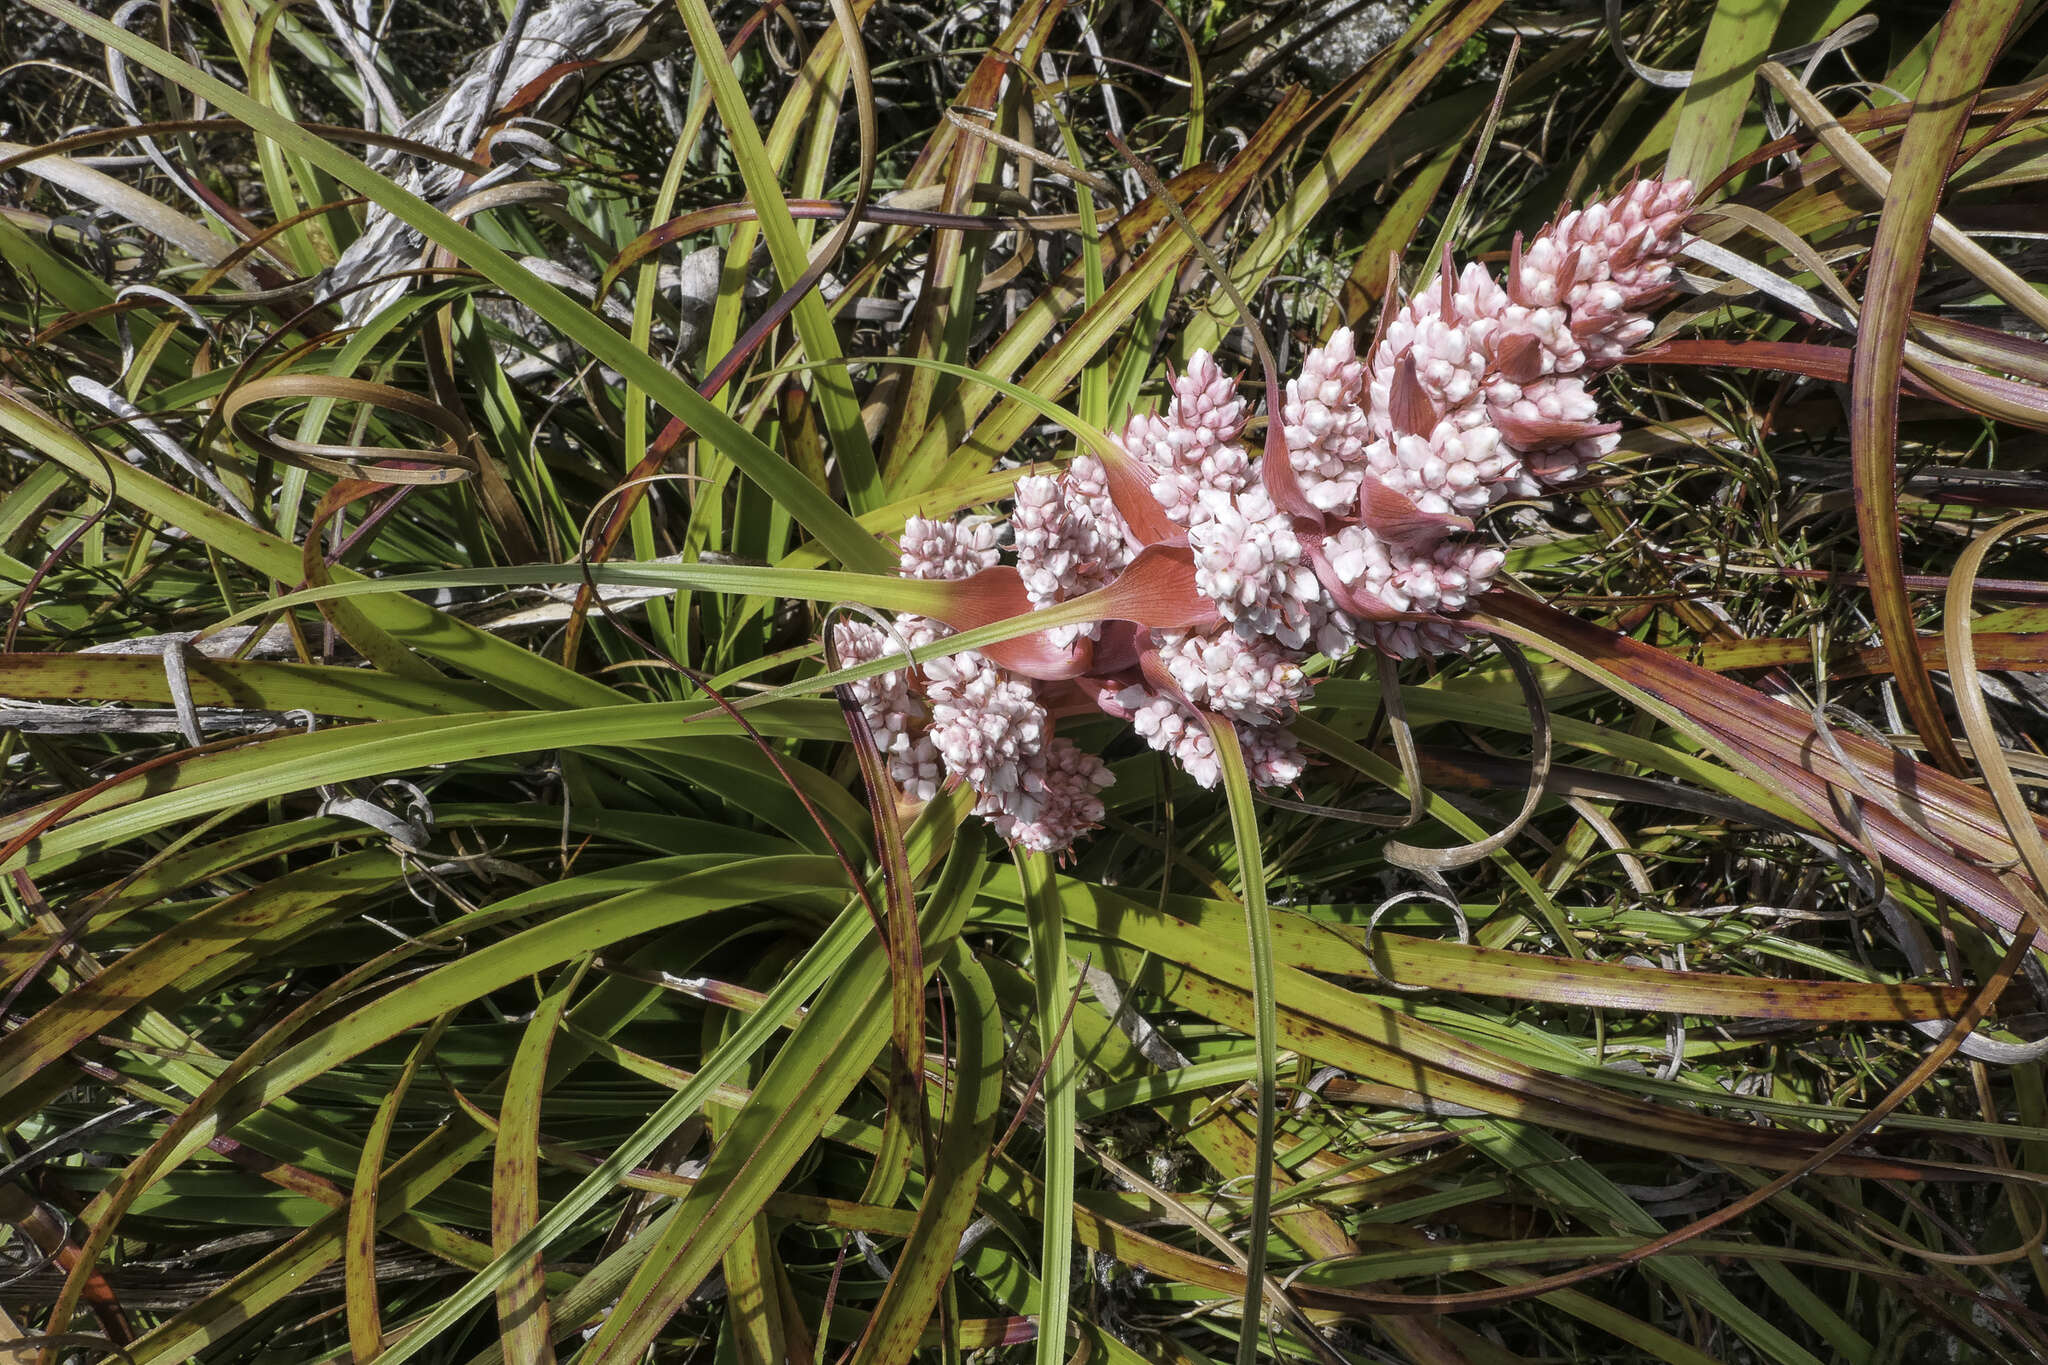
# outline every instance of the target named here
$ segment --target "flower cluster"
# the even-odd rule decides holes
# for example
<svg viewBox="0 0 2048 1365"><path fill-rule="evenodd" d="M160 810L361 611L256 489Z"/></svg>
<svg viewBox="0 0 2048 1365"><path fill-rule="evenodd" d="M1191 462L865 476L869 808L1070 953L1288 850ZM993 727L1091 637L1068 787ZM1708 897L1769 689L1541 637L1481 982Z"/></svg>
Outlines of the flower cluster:
<svg viewBox="0 0 2048 1365"><path fill-rule="evenodd" d="M1122 721L1206 788L1221 778L1216 734L1235 732L1254 783L1284 787L1302 775L1306 760L1286 724L1310 694L1309 654L1339 659L1364 643L1400 659L1461 649L1468 635L1452 618L1489 585L1504 556L1468 535L1478 514L1577 475L1613 448L1615 425L1601 422L1588 382L1650 334L1647 310L1668 287L1692 200L1690 184L1645 181L1514 243L1504 279L1475 263L1455 271L1447 258L1435 280L1392 311L1364 353L1347 327L1305 357L1271 413L1261 454L1245 444L1248 404L1209 354L1196 352L1161 413L1135 415L1100 454L1077 457L1058 475L1019 478L1007 529L985 517L909 521L899 541L902 575L960 583L959 609L942 620L901 616L890 627L849 619L832 628L839 664L874 663L975 625L1092 596L1098 611L982 651L966 650L864 680L852 689L892 777L910 800L928 800L953 779L972 786L980 813L1006 838L1033 850L1060 850L1100 822L1111 773L1099 758L1054 733L1059 718L1103 712Z"/></svg>

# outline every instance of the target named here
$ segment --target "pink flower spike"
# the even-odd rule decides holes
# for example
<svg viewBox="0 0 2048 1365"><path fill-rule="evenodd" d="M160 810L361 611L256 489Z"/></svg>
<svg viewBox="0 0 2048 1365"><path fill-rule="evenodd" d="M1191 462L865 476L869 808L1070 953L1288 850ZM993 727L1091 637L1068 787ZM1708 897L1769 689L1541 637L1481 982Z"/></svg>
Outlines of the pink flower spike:
<svg viewBox="0 0 2048 1365"><path fill-rule="evenodd" d="M1563 215L1531 244L1510 285L1519 302L1554 302L1569 305L1571 330L1592 365L1610 366L1649 335L1650 325L1641 312L1670 286L1674 260L1685 244L1684 224L1692 210L1692 186L1687 182L1638 181L1608 201Z"/></svg>
<svg viewBox="0 0 2048 1365"><path fill-rule="evenodd" d="M1100 824L1105 808L1097 793L1113 784L1114 776L1100 759L1081 750L1070 741L1055 737L1045 747L1034 814L1028 817L995 802L986 814L999 836L1034 852L1060 852Z"/></svg>
<svg viewBox="0 0 2048 1365"><path fill-rule="evenodd" d="M898 670L847 684L891 777L911 801L925 802L935 797L944 775L936 747L926 729L928 714L922 702L912 695L909 672ZM903 651L887 630L868 621L839 621L833 627L833 642L840 667L872 662ZM913 647L921 641L906 639Z"/></svg>
<svg viewBox="0 0 2048 1365"><path fill-rule="evenodd" d="M1169 408L1173 421L1181 428L1209 433L1206 444L1221 446L1236 442L1242 436L1248 405L1237 393L1237 382L1223 374L1212 355L1207 350L1198 350L1190 357L1186 372L1171 382L1174 398Z"/></svg>
<svg viewBox="0 0 2048 1365"><path fill-rule="evenodd" d="M1207 724L1183 702L1133 685L1118 695L1118 704L1130 712L1133 727L1152 749L1169 754L1202 788L1213 789L1220 780L1221 768Z"/></svg>
<svg viewBox="0 0 2048 1365"><path fill-rule="evenodd" d="M1374 436L1365 402L1365 368L1356 353L1354 336L1349 328L1339 328L1323 346L1310 351L1303 359L1299 376L1286 384L1279 426L1285 449L1285 460L1276 460L1270 451L1261 468L1263 483L1276 506L1291 515L1319 520L1322 513L1338 513L1354 501L1358 478L1363 471L1366 447ZM1269 446L1274 433L1269 426Z"/></svg>
<svg viewBox="0 0 2048 1365"><path fill-rule="evenodd" d="M1208 634L1163 633L1157 656L1166 673L1194 706L1255 724L1283 718L1298 710L1312 687L1299 665L1299 657L1265 636L1250 636L1228 629Z"/></svg>
<svg viewBox="0 0 2048 1365"><path fill-rule="evenodd" d="M1508 308L1506 297L1483 271L1468 271L1454 281L1442 276L1440 287L1424 291L1390 312L1382 336L1371 352L1368 391L1373 433L1381 439L1429 435L1443 420L1466 427L1475 420L1471 410L1487 384L1489 373L1489 341L1500 329Z"/></svg>
<svg viewBox="0 0 2048 1365"><path fill-rule="evenodd" d="M1255 726L1239 724L1237 731L1252 785L1260 787L1286 787L1297 781L1306 770L1307 761L1294 734L1282 725Z"/></svg>
<svg viewBox="0 0 2048 1365"><path fill-rule="evenodd" d="M1029 819L1037 816L1037 794L1044 786L1038 761L1050 723L1029 684L1006 675L985 656L970 649L926 664L931 721L930 735L947 773L971 785L984 798Z"/></svg>
<svg viewBox="0 0 2048 1365"><path fill-rule="evenodd" d="M1209 390L1229 386L1219 373L1211 386L1194 387L1189 376L1176 381L1177 396L1163 415L1134 414L1127 424L1119 444L1150 472L1150 493L1177 525L1185 525L1199 504L1199 493L1208 487L1234 493L1247 485L1251 458L1236 439L1243 426L1243 402L1233 396L1218 403ZM1212 372L1216 366L1205 354L1196 357Z"/></svg>
<svg viewBox="0 0 2048 1365"><path fill-rule="evenodd" d="M1474 633L1452 623L1440 621L1418 621L1371 626L1374 644L1383 652L1397 659L1411 659L1462 652L1468 648Z"/></svg>
<svg viewBox="0 0 2048 1365"><path fill-rule="evenodd" d="M1258 634L1273 635L1291 649L1304 645L1309 627L1309 607L1320 591L1289 517L1278 509L1262 488L1253 488L1234 498L1211 490L1203 495L1211 516L1190 527L1196 588L1227 618Z"/></svg>
<svg viewBox="0 0 2048 1365"><path fill-rule="evenodd" d="M1110 501L1101 463L1089 457L1078 457L1061 477L1029 476L1018 481L1012 527L1019 573L1032 604L1045 606L1082 595L1108 584L1130 562L1132 551L1123 520ZM1066 626L1049 631L1053 645L1064 648L1080 637L1098 634L1092 626Z"/></svg>
<svg viewBox="0 0 2048 1365"><path fill-rule="evenodd" d="M1464 610L1472 596L1486 589L1505 559L1499 549L1467 542L1445 541L1423 551L1382 540L1365 526L1346 527L1331 537L1327 547L1328 562L1337 579L1354 594L1366 594L1396 613L1440 613Z"/></svg>
<svg viewBox="0 0 2048 1365"><path fill-rule="evenodd" d="M989 517L966 516L950 521L938 521L914 516L907 520L900 541L900 571L903 576L917 579L955 580L968 578L999 563L995 525Z"/></svg>
<svg viewBox="0 0 2048 1365"><path fill-rule="evenodd" d="M1588 379L1651 334L1647 306L1670 287L1693 199L1690 185L1640 180L1609 200L1564 213L1531 239L1513 238L1504 282L1476 262L1459 270L1447 251L1418 294L1386 309L1364 355L1347 327L1307 353L1285 387L1262 347L1269 412L1262 456L1243 445L1249 403L1209 353L1193 353L1158 413L1132 416L1099 454L1076 458L1056 477L1020 477L1007 535L983 517L908 521L901 537L901 573L934 582L941 608L885 626L842 621L829 637L839 657L890 670L846 689L895 780L909 798L928 800L947 782L972 786L976 811L1018 847L1058 853L1101 822L1108 767L1051 732L1053 717L1099 712L1123 721L1208 789L1221 780L1215 737L1235 733L1254 784L1281 787L1300 780L1307 760L1286 725L1311 694L1303 659L1310 648L1339 661L1365 643L1396 659L1464 650L1474 637L1458 618L1500 573L1504 553L1466 534L1485 510L1574 476L1615 447L1617 424L1603 421ZM959 649L913 669L891 655L1000 621L1029 633L978 651ZM1056 610L1072 619L1049 627L1041 614Z"/></svg>

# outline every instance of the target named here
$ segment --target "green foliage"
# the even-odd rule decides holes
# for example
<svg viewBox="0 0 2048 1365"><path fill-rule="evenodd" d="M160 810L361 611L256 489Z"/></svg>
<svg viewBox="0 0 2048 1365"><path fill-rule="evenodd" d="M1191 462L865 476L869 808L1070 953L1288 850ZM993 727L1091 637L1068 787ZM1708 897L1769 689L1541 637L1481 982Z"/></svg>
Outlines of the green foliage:
<svg viewBox="0 0 2048 1365"><path fill-rule="evenodd" d="M127 27L63 0L3 8L0 121L0 756L6 1031L0 1034L0 1341L75 1360L775 1362L1344 1360L1997 1361L2047 1357L2048 1100L2026 1041L2045 1005L2027 937L2047 923L2038 819L2044 611L2037 490L2048 371L2024 215L2048 168L2027 6L1873 7L1877 36L1805 60L1864 4L1628 5L1618 35L1642 65L1693 76L1685 91L1632 80L1595 19L1505 0L1435 0L1365 47L1372 15L1294 3L725 6L685 0L454 111L432 157L383 120L423 108L523 6L397 4L381 37L355 31L348 7L180 0ZM1501 251L1560 203L1669 166L1716 184L1700 232L1730 254L1617 386L1629 429L1598 479L1513 524L1511 593L1481 618L1529 676L1486 648L1402 678L1327 668L1300 731L1318 761L1288 800L1255 802L1231 742L1221 791L1199 791L1101 718L1064 723L1115 768L1106 830L1059 864L1002 849L955 791L913 810L867 783L817 641L832 609L929 610L935 588L889 576L903 518L997 505L1020 476L1098 444L1196 346L1249 357L1248 326L1296 355L1339 321L1372 326L1395 251L1412 286L1447 226L1464 254ZM1112 120L1230 271L1247 318L1110 144ZM369 268L400 287L330 299L320 283L394 218L409 230ZM1051 611L960 637L986 643L1058 622ZM1357 42L1356 72L1334 83L1315 60Z"/></svg>

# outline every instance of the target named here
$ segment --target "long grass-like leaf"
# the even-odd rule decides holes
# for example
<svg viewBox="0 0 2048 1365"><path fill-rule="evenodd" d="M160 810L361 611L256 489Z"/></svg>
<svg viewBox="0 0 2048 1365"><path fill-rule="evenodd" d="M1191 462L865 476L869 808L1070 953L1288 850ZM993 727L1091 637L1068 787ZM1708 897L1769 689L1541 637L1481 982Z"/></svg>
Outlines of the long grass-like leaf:
<svg viewBox="0 0 2048 1365"><path fill-rule="evenodd" d="M1042 1226L1037 1352L1038 1365L1064 1365L1072 1283L1073 1245L1072 1207L1075 1187L1075 1110L1078 1070L1067 1026L1070 980L1064 918L1054 891L1051 861L1045 854L1014 854L1029 923L1042 1081L1039 1087L1044 1114L1043 1178L1045 1215Z"/></svg>
<svg viewBox="0 0 2048 1365"><path fill-rule="evenodd" d="M63 0L29 0L43 11L198 94L397 216L534 311L581 348L641 386L654 399L719 447L849 566L876 569L886 564L886 551L861 531L848 513L825 496L751 434L570 297L541 280L467 228L353 158L195 67Z"/></svg>
<svg viewBox="0 0 2048 1365"><path fill-rule="evenodd" d="M587 1349L592 1364L639 1358L679 1306L714 1265L732 1228L753 1215L815 1138L817 1129L857 1081L884 1045L889 1030L887 950L882 943L870 939L838 963L811 1013L770 1065L689 1196L649 1240L638 1269ZM965 917L966 898L942 885L934 894L923 925L926 962L938 959Z"/></svg>
<svg viewBox="0 0 2048 1365"><path fill-rule="evenodd" d="M958 944L941 968L950 989L956 1031L956 1085L949 1095L950 1112L938 1139L937 1160L929 1177L917 1219L898 1256L895 1269L854 1356L852 1365L905 1365L918 1346L921 1332L939 1306L941 1291L959 1249L959 1239L971 1221L991 1152L1003 1081L1003 1036L997 1000L984 969Z"/></svg>
<svg viewBox="0 0 2048 1365"><path fill-rule="evenodd" d="M1898 164L1871 249L1866 299L1852 377L1851 434L1860 538L1871 583L1873 612L1908 714L1938 765L1955 774L1964 770L1924 661L1913 641L1918 631L1903 583L1896 496L1897 391L1906 329L1933 218L1952 156L1967 124L1974 97L1999 49L1999 40L2016 15L2018 6L1998 0L1961 0L1946 16L1900 147Z"/></svg>
<svg viewBox="0 0 2048 1365"><path fill-rule="evenodd" d="M1271 1163L1276 1126L1278 1024L1272 946L1265 891L1265 874L1260 835L1242 750L1233 724L1216 717L1209 720L1228 800L1248 941L1256 1073L1257 1119L1246 1252L1245 1291L1237 1365L1251 1365L1257 1359L1264 1328L1263 1291L1272 1194Z"/></svg>

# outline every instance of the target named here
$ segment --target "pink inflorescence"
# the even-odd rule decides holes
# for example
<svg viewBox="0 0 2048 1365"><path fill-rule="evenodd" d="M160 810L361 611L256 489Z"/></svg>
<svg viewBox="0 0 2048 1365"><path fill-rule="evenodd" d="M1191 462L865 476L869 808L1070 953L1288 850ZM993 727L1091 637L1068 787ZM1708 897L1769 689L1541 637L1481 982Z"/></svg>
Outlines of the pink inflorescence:
<svg viewBox="0 0 2048 1365"><path fill-rule="evenodd" d="M973 787L979 813L1005 838L1034 851L1060 851L1100 822L1110 769L1054 730L1060 718L1100 713L1119 719L1206 788L1223 774L1215 734L1234 732L1255 784L1289 786L1307 763L1287 723L1310 694L1309 653L1339 659L1364 643L1398 659L1460 651L1470 635L1454 618L1490 586L1504 555L1471 536L1472 520L1506 499L1531 497L1581 473L1615 446L1588 383L1650 335L1649 309L1668 289L1693 197L1689 183L1644 181L1515 242L1503 279L1475 263L1441 272L1395 309L1366 350L1346 327L1306 355L1280 396L1261 456L1244 443L1249 405L1207 352L1194 354L1159 414L1135 414L1101 454L1077 457L1058 475L1019 478L1007 527L984 516L909 521L898 541L903 576L959 582L961 609L941 616L839 621L831 635L838 664L874 664L972 626L1098 593L1101 610L985 651L964 650L862 680L851 687L890 776L908 800L927 801L954 780Z"/></svg>

